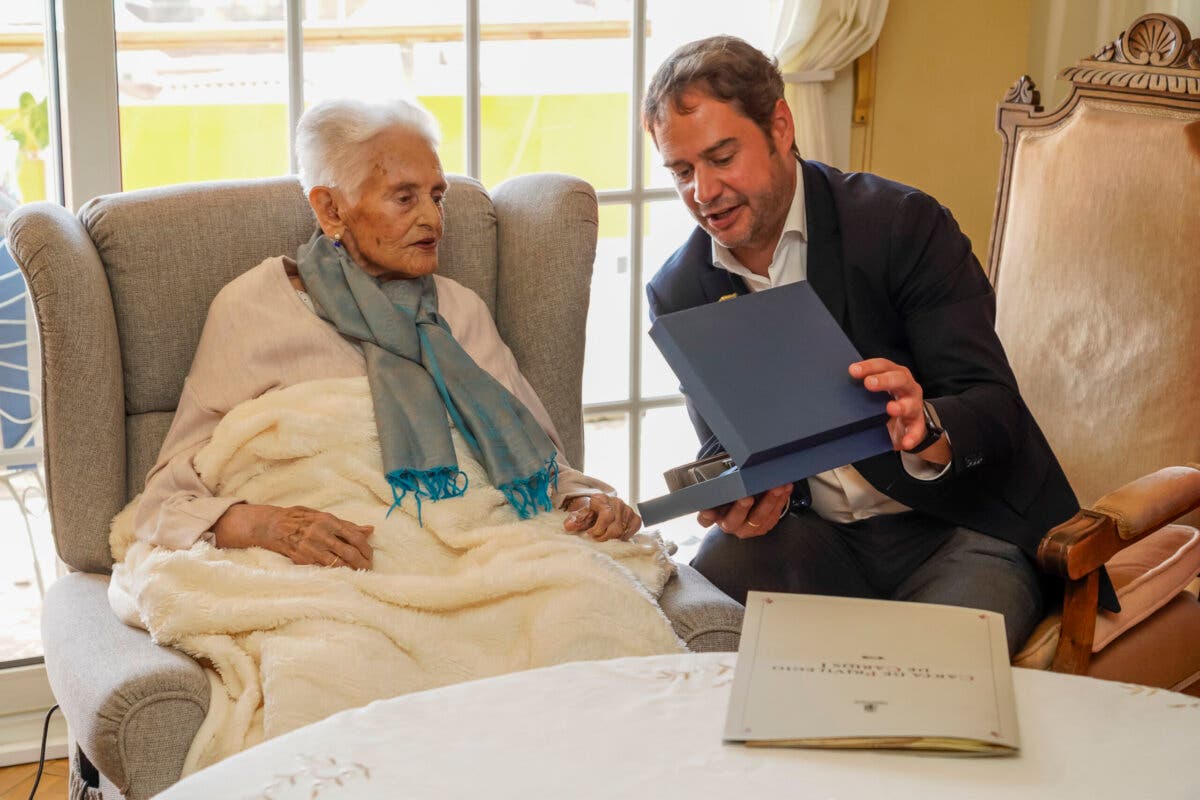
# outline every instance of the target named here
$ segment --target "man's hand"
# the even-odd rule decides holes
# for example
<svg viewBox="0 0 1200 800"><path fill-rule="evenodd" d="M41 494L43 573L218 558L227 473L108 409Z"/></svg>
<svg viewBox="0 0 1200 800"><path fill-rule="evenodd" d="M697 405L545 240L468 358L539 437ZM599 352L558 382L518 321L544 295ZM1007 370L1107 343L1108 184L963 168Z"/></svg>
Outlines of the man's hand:
<svg viewBox="0 0 1200 800"><path fill-rule="evenodd" d="M698 522L705 527L715 524L727 533L742 539L764 535L774 529L789 503L794 485L790 483L772 489L754 497L746 497L727 505L703 511L697 517Z"/></svg>
<svg viewBox="0 0 1200 800"><path fill-rule="evenodd" d="M288 557L296 564L332 567L347 566L353 569L371 569L373 550L367 539L373 532L373 526L359 526L327 513L301 506L285 508L266 505L238 504L230 507L214 525L215 545L224 548L262 547Z"/></svg>
<svg viewBox="0 0 1200 800"><path fill-rule="evenodd" d="M639 515L627 504L615 496L597 493L579 496L571 499L565 507L569 512L563 523L564 530L572 532L584 531L588 535L600 541L615 539L627 540L640 529L642 521Z"/></svg>
<svg viewBox="0 0 1200 800"><path fill-rule="evenodd" d="M852 377L863 381L864 387L871 391L889 393L892 399L886 404L886 411L889 416L888 429L895 450L906 451L920 443L926 434L923 391L908 368L882 358L873 358L849 365L849 372ZM921 454L931 461L938 461L924 454L935 449L936 445Z"/></svg>

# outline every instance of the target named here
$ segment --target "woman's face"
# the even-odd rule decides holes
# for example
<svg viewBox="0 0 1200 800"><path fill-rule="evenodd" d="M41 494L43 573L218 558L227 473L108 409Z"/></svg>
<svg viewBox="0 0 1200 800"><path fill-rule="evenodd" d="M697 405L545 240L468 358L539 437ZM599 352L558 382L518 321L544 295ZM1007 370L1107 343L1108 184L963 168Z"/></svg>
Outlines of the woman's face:
<svg viewBox="0 0 1200 800"><path fill-rule="evenodd" d="M384 279L418 277L435 272L438 266L438 247L443 234L443 197L448 186L437 154L424 138L408 130L393 128L378 135L363 145L366 149L366 176L354 200L339 192L343 244L356 264L370 275Z"/></svg>

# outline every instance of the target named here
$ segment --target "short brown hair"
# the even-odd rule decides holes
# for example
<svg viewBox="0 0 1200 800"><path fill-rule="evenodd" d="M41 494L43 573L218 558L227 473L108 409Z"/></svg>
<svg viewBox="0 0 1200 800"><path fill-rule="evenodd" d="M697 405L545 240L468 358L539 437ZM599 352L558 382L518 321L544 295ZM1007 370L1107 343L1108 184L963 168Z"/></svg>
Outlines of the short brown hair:
<svg viewBox="0 0 1200 800"><path fill-rule="evenodd" d="M784 97L784 82L776 61L740 38L720 35L688 43L675 50L654 73L642 105L642 123L649 134L654 138L654 126L661 123L665 117L668 103L679 113L686 114L692 110L682 105L683 94L690 89L696 89L721 102L734 104L742 113L760 127L771 142L771 121L777 102ZM794 141L790 150L799 155Z"/></svg>

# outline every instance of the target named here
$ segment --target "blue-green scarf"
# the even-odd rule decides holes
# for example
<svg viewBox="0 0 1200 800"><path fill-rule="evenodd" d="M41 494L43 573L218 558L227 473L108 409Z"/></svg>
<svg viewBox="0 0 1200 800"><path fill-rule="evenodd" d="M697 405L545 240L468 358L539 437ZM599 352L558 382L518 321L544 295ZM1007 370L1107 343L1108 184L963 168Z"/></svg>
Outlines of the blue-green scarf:
<svg viewBox="0 0 1200 800"><path fill-rule="evenodd" d="M298 271L320 316L363 347L387 482L392 487L396 509L411 491L417 499L419 521L421 499L437 500L464 494L468 478L458 467L446 413L484 466L493 482L523 519L551 508L550 489L557 481L556 447L522 403L472 360L453 337L449 326L438 312L436 287L432 276L379 282L356 266L344 248L319 232L297 251Z"/></svg>

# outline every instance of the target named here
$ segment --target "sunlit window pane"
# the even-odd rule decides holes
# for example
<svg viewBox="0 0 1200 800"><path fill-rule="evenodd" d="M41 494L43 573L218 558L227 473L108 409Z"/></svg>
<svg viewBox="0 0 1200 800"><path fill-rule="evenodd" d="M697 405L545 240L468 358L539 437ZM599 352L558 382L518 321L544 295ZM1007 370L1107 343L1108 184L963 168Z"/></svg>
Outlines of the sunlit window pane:
<svg viewBox="0 0 1200 800"><path fill-rule="evenodd" d="M485 185L491 186L513 175L546 171L579 175L599 189L623 188L629 184L630 86L632 80L631 5L627 0L600 0L527 3L522 0L488 0L481 5L482 174Z"/></svg>
<svg viewBox="0 0 1200 800"><path fill-rule="evenodd" d="M47 96L48 87L44 54L44 0L6 0L0 7L0 238L4 232L3 221L11 210L21 203L56 198L52 189L53 171L49 153L50 137Z"/></svg>
<svg viewBox="0 0 1200 800"><path fill-rule="evenodd" d="M342 3L308 2L304 26L304 95L306 106L323 100L344 97L375 101L403 97L417 100L437 118L441 129L440 155L444 170L450 173L466 173L465 107L466 51L464 40L465 2L400 2Z"/></svg>
<svg viewBox="0 0 1200 800"><path fill-rule="evenodd" d="M587 321L583 387L583 400L585 404L627 400L629 396L630 264L630 208L625 205L606 205L599 208L599 234L591 284L590 305Z"/></svg>
<svg viewBox="0 0 1200 800"><path fill-rule="evenodd" d="M123 188L127 190L186 181L262 177L289 172L288 146L287 67L284 52L283 3L136 3L117 0L115 10Z"/></svg>
<svg viewBox="0 0 1200 800"><path fill-rule="evenodd" d="M645 207L642 247L644 276L648 282L671 254L682 245L694 229L696 224L684 205L677 199L647 203ZM641 388L643 397L650 397L677 394L679 390L678 380L664 360L648 334L650 324L648 314L644 314L642 320L641 355Z"/></svg>
<svg viewBox="0 0 1200 800"><path fill-rule="evenodd" d="M666 494L667 489L663 474L666 470L694 460L698 449L697 438L683 405L673 407L649 409L643 412L640 441L640 486L639 501ZM675 559L686 562L694 555L704 531L696 521L696 514L689 514L655 526L665 538L674 541L680 549Z"/></svg>
<svg viewBox="0 0 1200 800"><path fill-rule="evenodd" d="M0 604L0 666L42 655L40 624L43 590L56 578L58 565L51 537L39 455L28 455L27 446L38 444L39 430L37 391L40 379L36 329L30 315L26 286L6 248L0 250L0 370L0 450L23 459L0 469ZM54 168L50 147L49 89L44 53L44 0L8 0L0 5L0 243L5 240L7 215L20 203L58 198L53 185Z"/></svg>
<svg viewBox="0 0 1200 800"><path fill-rule="evenodd" d="M629 426L628 415L622 412L611 412L600 415L589 414L585 419L584 427L585 447L585 472L614 486L621 498L630 499L629 488Z"/></svg>
<svg viewBox="0 0 1200 800"><path fill-rule="evenodd" d="M772 44L772 7L779 4L770 0L741 0L733 7L723 0L647 0L646 77L647 85L661 63L679 46L692 41L719 34L738 36L769 54ZM645 140L645 181L647 186L670 187L672 183L669 173L662 167L660 158L649 136Z"/></svg>

